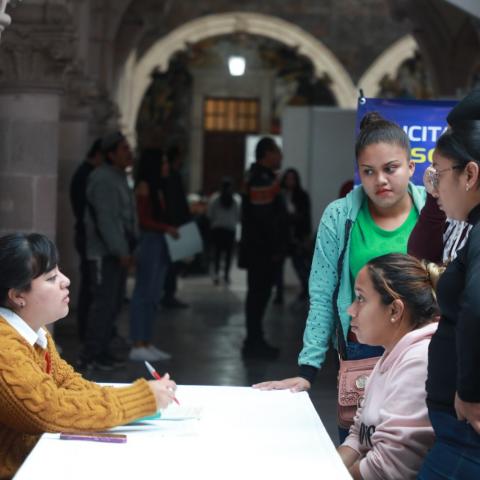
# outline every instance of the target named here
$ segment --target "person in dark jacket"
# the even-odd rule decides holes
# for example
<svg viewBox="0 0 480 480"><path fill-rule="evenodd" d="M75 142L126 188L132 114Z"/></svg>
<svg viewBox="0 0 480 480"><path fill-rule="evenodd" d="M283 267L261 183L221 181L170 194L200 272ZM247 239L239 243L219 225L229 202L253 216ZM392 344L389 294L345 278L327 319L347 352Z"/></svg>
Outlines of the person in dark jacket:
<svg viewBox="0 0 480 480"><path fill-rule="evenodd" d="M281 182L281 187L285 200L288 216L288 255L291 259L296 273L301 285L302 289L299 295L298 299L303 301L308 299L308 284L312 252L310 244L311 236L311 212L310 199L308 194L302 187L299 174L297 170L293 168L289 168L284 172ZM283 275L283 269L285 261L280 263L276 284L276 292L275 303L279 304L283 303L284 286Z"/></svg>
<svg viewBox="0 0 480 480"><path fill-rule="evenodd" d="M192 220L181 173L182 163L182 151L178 146L174 145L167 150L167 156L170 167L170 172L168 180L163 187L167 209L167 221L173 226L178 227ZM179 262L171 262L169 266L164 284L164 291L161 304L165 308L173 309L184 308L190 306L176 297L177 287L177 277L179 266Z"/></svg>
<svg viewBox="0 0 480 480"><path fill-rule="evenodd" d="M92 171L102 163L103 159L103 155L101 149L101 137L94 141L87 154L87 158L79 165L72 178L70 186L70 197L72 208L75 218L75 235L74 240L76 249L80 259L80 283L77 304L77 321L78 335L81 341L85 340L86 325L89 306L91 302L90 287L89 265L86 254L86 236L84 219L86 204L86 191L88 178Z"/></svg>
<svg viewBox="0 0 480 480"><path fill-rule="evenodd" d="M480 478L480 306L479 288L480 282L480 89L468 94L449 114L447 120L451 127L438 139L433 158L433 181L439 205L448 218L467 222L473 226L463 248L457 252L456 258L448 265L437 286L437 296L441 314L438 329L432 338L429 349L428 375L426 385L429 415L435 434L435 443L426 457L418 478L424 480L444 478L455 479Z"/></svg>
<svg viewBox="0 0 480 480"><path fill-rule="evenodd" d="M247 336L243 345L242 354L246 357L254 357L273 358L278 355L278 349L267 343L264 337L262 321L271 292L276 272L285 256L287 247L287 214L276 173L280 166L282 157L280 149L272 138L264 137L257 144L255 153L256 161L250 169L242 202L242 237L240 245L240 266L247 268L247 279L248 289L246 301L246 322Z"/></svg>

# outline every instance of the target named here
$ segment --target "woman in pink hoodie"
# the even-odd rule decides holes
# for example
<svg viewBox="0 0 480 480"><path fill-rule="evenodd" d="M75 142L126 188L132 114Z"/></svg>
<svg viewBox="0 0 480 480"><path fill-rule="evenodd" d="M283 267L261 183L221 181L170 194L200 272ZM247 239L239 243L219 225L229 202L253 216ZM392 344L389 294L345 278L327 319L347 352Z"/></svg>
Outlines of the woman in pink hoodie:
<svg viewBox="0 0 480 480"><path fill-rule="evenodd" d="M427 451L433 443L434 435L427 413L425 385L429 342L437 327L435 320L439 313L433 289L438 272L426 267L415 258L404 254L388 254L374 259L361 269L355 281L355 299L348 311L352 318L351 327L361 343L384 346L385 352L370 376L365 391L365 396L346 440L337 450L354 479L382 480L415 479Z"/></svg>

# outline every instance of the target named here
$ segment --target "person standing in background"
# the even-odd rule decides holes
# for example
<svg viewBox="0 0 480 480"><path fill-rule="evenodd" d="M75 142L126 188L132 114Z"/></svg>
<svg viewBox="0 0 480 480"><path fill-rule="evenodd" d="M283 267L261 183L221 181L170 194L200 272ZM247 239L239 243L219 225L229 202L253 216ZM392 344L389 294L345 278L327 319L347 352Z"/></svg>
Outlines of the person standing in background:
<svg viewBox="0 0 480 480"><path fill-rule="evenodd" d="M89 267L86 252L85 211L87 202L86 197L87 182L90 173L102 163L103 159L101 148L101 137L94 141L87 154L87 158L82 162L76 170L72 178L70 186L70 197L72 208L75 218L75 235L74 240L76 249L80 259L80 281L77 305L77 315L76 315L79 340L85 341L85 333L88 313L88 309L91 303Z"/></svg>
<svg viewBox="0 0 480 480"><path fill-rule="evenodd" d="M169 164L161 150L145 150L140 159L135 190L136 202L141 233L136 264L136 279L130 309L130 337L133 343L129 356L130 360L139 361L154 361L167 360L171 358L170 354L157 348L152 344L153 326L166 274L171 263L165 238L165 234L178 239L178 232L175 227L167 223L167 208L162 187L168 181L169 171Z"/></svg>
<svg viewBox="0 0 480 480"><path fill-rule="evenodd" d="M225 254L224 282L230 284L230 273L231 260L235 239L236 228L240 218L240 206L235 197L233 191L232 180L227 177L223 179L220 191L212 195L208 205L207 216L210 222L212 240L214 249L214 283L218 284L220 280L220 263L222 254Z"/></svg>
<svg viewBox="0 0 480 480"><path fill-rule="evenodd" d="M302 290L298 297L298 301L303 301L308 300L308 283L310 271L311 257L311 249L310 245L311 235L311 212L310 199L308 194L302 187L299 174L297 170L293 168L289 168L284 173L282 177L281 184L282 191L285 198L288 216L289 236L287 255L291 258L294 268L301 285ZM285 261L280 263L276 284L276 294L274 303L279 304L283 304L284 286L284 267Z"/></svg>
<svg viewBox="0 0 480 480"><path fill-rule="evenodd" d="M282 157L281 150L272 138L264 137L257 143L255 153L256 161L251 166L246 184L246 189L242 201L242 234L239 255L239 265L247 269L247 294L245 311L247 336L243 344L242 353L244 357L273 359L278 356L279 350L265 341L263 326L263 318L271 293L276 273L286 254L287 246L288 229L286 208L276 173L280 167Z"/></svg>
<svg viewBox="0 0 480 480"><path fill-rule="evenodd" d="M177 228L186 223L192 220L189 206L186 195L181 172L183 161L183 152L177 145L173 145L167 151L167 156L170 167L170 171L168 179L164 186L165 201L167 206L167 220L169 224ZM176 297L177 287L178 262L172 262L169 267L163 289L163 298L161 303L164 308L188 308L188 304L180 300Z"/></svg>
<svg viewBox="0 0 480 480"><path fill-rule="evenodd" d="M87 186L86 230L87 248L87 256L90 270L92 302L88 316L85 339L79 361L79 368L88 369L93 367L102 370L111 370L123 363L110 352L109 346L116 318L123 300L125 282L128 271L133 265L133 254L138 236L136 209L133 193L127 182L126 169L133 164L132 152L126 138L120 131L107 134L102 140L102 146L105 162L90 175Z"/></svg>

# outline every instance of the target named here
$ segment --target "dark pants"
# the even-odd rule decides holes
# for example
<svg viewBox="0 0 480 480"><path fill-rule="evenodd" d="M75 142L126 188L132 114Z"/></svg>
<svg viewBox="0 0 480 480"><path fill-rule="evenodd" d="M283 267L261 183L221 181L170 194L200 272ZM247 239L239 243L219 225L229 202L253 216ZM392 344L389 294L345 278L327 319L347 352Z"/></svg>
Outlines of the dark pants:
<svg viewBox="0 0 480 480"><path fill-rule="evenodd" d="M86 257L79 252L80 258L80 279L77 306L77 312L76 316L77 322L77 330L79 338L82 342L85 341L86 331L88 319L88 312L92 302L91 289L90 270L89 263Z"/></svg>
<svg viewBox="0 0 480 480"><path fill-rule="evenodd" d="M215 274L218 276L220 269L220 264L222 253L225 257L225 262L224 277L226 281L229 277L232 253L234 244L235 235L235 231L219 227L212 229L212 239L214 251L214 262Z"/></svg>
<svg viewBox="0 0 480 480"><path fill-rule="evenodd" d="M480 479L480 436L467 422L457 420L454 416L448 413L429 409L429 415L435 434L435 443L428 453L417 478L421 480L465 480Z"/></svg>
<svg viewBox="0 0 480 480"><path fill-rule="evenodd" d="M161 294L161 288L164 284L166 273L171 263L164 234L157 232L143 232L141 238L137 255L136 274L136 281L130 307L130 336L132 341L137 342L141 341L151 343L153 336L153 327Z"/></svg>
<svg viewBox="0 0 480 480"><path fill-rule="evenodd" d="M116 318L121 308L124 296L125 281L127 272L125 268L121 265L119 259L115 257L108 256L97 260L89 260L90 282L92 301L89 311L86 329L85 341L81 357L87 361L102 357L103 355L108 354L108 350Z"/></svg>
<svg viewBox="0 0 480 480"><path fill-rule="evenodd" d="M163 289L163 300L165 301L172 300L175 296L177 289L177 263L170 262L166 275L164 282Z"/></svg>
<svg viewBox="0 0 480 480"><path fill-rule="evenodd" d="M246 321L247 337L246 342L253 344L264 341L263 327L262 323L264 314L270 297L273 284L278 265L264 257L257 256L255 259L249 259L249 265L247 271L247 286L248 290L246 300Z"/></svg>

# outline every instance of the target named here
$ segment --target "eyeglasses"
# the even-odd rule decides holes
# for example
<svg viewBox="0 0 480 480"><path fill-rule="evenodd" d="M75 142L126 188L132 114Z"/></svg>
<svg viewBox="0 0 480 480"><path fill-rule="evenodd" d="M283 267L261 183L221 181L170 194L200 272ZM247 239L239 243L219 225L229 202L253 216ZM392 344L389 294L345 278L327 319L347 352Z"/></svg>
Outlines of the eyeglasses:
<svg viewBox="0 0 480 480"><path fill-rule="evenodd" d="M441 170L437 170L432 167L430 167L427 171L427 178L429 182L433 189L437 189L439 185L439 182L440 174L451 170L462 169L465 167L458 165L454 165L454 166L446 168Z"/></svg>

